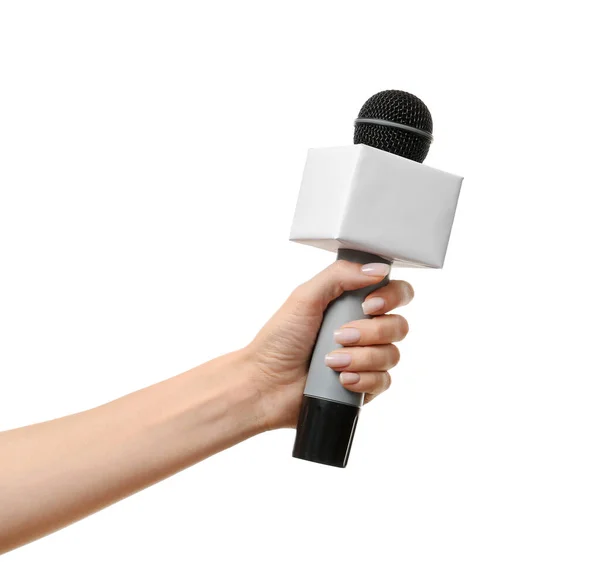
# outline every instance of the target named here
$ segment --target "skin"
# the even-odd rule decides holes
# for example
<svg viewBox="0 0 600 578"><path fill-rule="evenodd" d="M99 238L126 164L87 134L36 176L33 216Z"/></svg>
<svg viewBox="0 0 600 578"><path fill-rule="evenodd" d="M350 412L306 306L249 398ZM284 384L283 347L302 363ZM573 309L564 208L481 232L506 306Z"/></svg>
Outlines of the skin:
<svg viewBox="0 0 600 578"><path fill-rule="evenodd" d="M376 263L371 267L339 261L297 288L247 347L210 361L179 375L90 410L50 421L0 433L0 554L57 530L132 494L237 443L264 431L295 426L301 402L311 352L327 305L344 292L378 283L387 273L386 267ZM367 403L387 389L391 382L388 370L398 363L400 356L394 342L402 340L409 330L404 317L386 313L411 301L414 293L411 286L403 281L391 281L387 286L368 296L363 307L374 317L349 323L335 333L341 348L330 353L324 362L340 371L340 380L347 389L366 393ZM350 354L349 363L340 368L345 354Z"/></svg>

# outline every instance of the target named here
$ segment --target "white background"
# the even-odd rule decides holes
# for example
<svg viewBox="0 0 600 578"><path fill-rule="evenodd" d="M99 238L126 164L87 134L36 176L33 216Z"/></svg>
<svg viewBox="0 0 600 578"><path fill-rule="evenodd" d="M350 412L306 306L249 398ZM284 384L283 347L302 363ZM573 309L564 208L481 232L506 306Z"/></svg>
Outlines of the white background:
<svg viewBox="0 0 600 578"><path fill-rule="evenodd" d="M293 287L329 263L333 255L286 241L307 148L351 143L352 122L364 100L381 89L399 88L418 94L433 112L435 138L427 164L466 176L444 271L395 271L416 286L416 300L404 311L411 325L391 391L363 411L349 467L340 471L291 459L292 430L261 435L60 532L1 557L1 577L211 576L596 577L600 574L600 384L598 368L598 144L597 30L591 2L242 2L1 2L0 12L0 429L8 429L93 407L246 344Z"/></svg>

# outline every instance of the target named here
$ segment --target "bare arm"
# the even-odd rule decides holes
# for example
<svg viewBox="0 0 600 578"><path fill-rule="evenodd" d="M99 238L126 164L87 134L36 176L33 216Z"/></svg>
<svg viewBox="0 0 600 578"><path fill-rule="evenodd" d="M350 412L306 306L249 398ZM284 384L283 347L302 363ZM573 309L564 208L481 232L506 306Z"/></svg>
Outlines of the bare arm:
<svg viewBox="0 0 600 578"><path fill-rule="evenodd" d="M53 531L123 498L263 430L264 424L257 411L257 391L247 381L245 350L214 360L187 372L94 409L51 421L0 433L0 554Z"/></svg>
<svg viewBox="0 0 600 578"><path fill-rule="evenodd" d="M343 292L377 283L387 274L379 263L374 270L339 261L308 282L298 287L247 347L211 361L182 374L93 409L51 421L0 433L0 554L61 528L262 431L295 425L302 397L308 363L325 307ZM409 330L403 317L385 313L412 300L412 287L403 281L392 281L389 285L372 293L365 302L365 311L377 317L351 323L336 332L340 348L327 356L324 362L339 371L342 384L350 390L364 392L368 401L389 387L391 381L387 371L399 361L399 354L392 342L401 340Z"/></svg>

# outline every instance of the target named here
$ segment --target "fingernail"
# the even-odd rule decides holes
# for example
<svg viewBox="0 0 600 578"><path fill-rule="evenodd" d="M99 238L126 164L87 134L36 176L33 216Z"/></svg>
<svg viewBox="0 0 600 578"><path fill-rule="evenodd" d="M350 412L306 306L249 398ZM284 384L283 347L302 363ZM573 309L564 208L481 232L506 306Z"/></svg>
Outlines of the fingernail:
<svg viewBox="0 0 600 578"><path fill-rule="evenodd" d="M363 312L367 315L372 314L380 310L384 307L385 303L384 299L379 297L373 297L363 302L362 306Z"/></svg>
<svg viewBox="0 0 600 578"><path fill-rule="evenodd" d="M340 375L340 380L343 385L350 385L358 383L360 379L360 375L358 373L348 372L342 372Z"/></svg>
<svg viewBox="0 0 600 578"><path fill-rule="evenodd" d="M352 359L350 354L342 353L334 353L326 355L325 360L326 365L332 368L340 368L345 367L349 365Z"/></svg>
<svg viewBox="0 0 600 578"><path fill-rule="evenodd" d="M334 332L335 341L340 344L350 344L355 343L359 341L361 335L359 330L355 328L342 328L335 331Z"/></svg>
<svg viewBox="0 0 600 578"><path fill-rule="evenodd" d="M390 265L383 263L370 263L362 266L361 271L365 274L369 276L380 277L384 277L388 275L390 271Z"/></svg>

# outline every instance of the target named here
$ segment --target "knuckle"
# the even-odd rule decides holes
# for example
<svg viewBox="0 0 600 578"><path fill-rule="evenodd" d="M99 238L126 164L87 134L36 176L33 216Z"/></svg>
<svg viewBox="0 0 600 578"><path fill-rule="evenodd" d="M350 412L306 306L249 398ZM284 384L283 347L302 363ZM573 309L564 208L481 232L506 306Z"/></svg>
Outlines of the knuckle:
<svg viewBox="0 0 600 578"><path fill-rule="evenodd" d="M407 335L409 330L409 326L407 320L403 316L397 315L395 322L395 332L396 340L401 340Z"/></svg>
<svg viewBox="0 0 600 578"><path fill-rule="evenodd" d="M328 267L336 276L344 275L349 273L353 267L353 264L347 261L341 260L337 260Z"/></svg>
<svg viewBox="0 0 600 578"><path fill-rule="evenodd" d="M388 342L392 342L397 341L401 339L402 333L402 322L400 316L396 315L390 315L388 322Z"/></svg>
<svg viewBox="0 0 600 578"><path fill-rule="evenodd" d="M391 314L389 314L382 318L383 324L380 333L378 337L381 339L382 343L392 343L396 341L399 341L404 337L405 333L406 322L402 316Z"/></svg>
<svg viewBox="0 0 600 578"><path fill-rule="evenodd" d="M402 340L408 332L408 323L404 317L397 315L388 315L376 319L373 328L373 339L380 343L387 344Z"/></svg>
<svg viewBox="0 0 600 578"><path fill-rule="evenodd" d="M413 286L409 283L405 281L404 284L405 289L405 293L411 301L414 297L415 293Z"/></svg>
<svg viewBox="0 0 600 578"><path fill-rule="evenodd" d="M402 297L403 291L403 287L404 281L397 281L394 285L394 293L397 301L400 301Z"/></svg>
<svg viewBox="0 0 600 578"><path fill-rule="evenodd" d="M398 284L400 289L403 290L412 290L412 285L407 281L403 279L401 281L400 279Z"/></svg>
<svg viewBox="0 0 600 578"><path fill-rule="evenodd" d="M374 337L376 341L384 343L390 341L390 328L385 317L375 319Z"/></svg>
<svg viewBox="0 0 600 578"><path fill-rule="evenodd" d="M400 359L400 352L398 348L394 345L390 345L389 348L389 356L391 367L395 366L399 363Z"/></svg>
<svg viewBox="0 0 600 578"><path fill-rule="evenodd" d="M406 281L402 281L399 285L399 294L400 300L404 303L408 303L413 299L414 295L414 289L411 284Z"/></svg>
<svg viewBox="0 0 600 578"><path fill-rule="evenodd" d="M329 297L332 299L337 297L347 290L348 279L353 272L356 264L341 260L337 260L328 267L329 270L332 276L332 293Z"/></svg>
<svg viewBox="0 0 600 578"><path fill-rule="evenodd" d="M387 371L383 373L383 384L384 390L388 390L390 388L392 380L390 375Z"/></svg>
<svg viewBox="0 0 600 578"><path fill-rule="evenodd" d="M287 302L290 306L297 307L311 306L319 301L315 296L315 292L308 281L294 288Z"/></svg>
<svg viewBox="0 0 600 578"><path fill-rule="evenodd" d="M290 296L293 300L303 301L307 299L308 290L307 283L302 283L293 290Z"/></svg>

